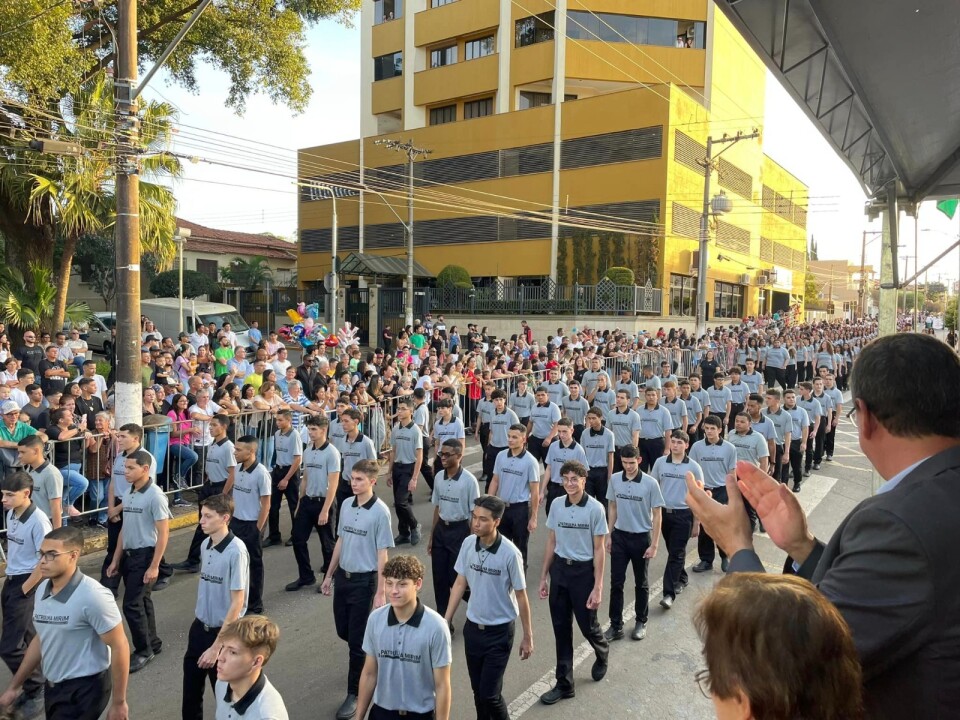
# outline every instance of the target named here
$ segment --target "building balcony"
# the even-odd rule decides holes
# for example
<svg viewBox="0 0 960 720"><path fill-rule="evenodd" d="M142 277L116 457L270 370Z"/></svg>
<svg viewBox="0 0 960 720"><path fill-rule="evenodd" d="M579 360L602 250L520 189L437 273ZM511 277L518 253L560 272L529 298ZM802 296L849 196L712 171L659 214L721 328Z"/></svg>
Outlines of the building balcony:
<svg viewBox="0 0 960 720"><path fill-rule="evenodd" d="M414 103L419 106L430 105L455 98L496 92L498 85L498 54L493 54L484 57L426 70L416 73L414 91Z"/></svg>
<svg viewBox="0 0 960 720"><path fill-rule="evenodd" d="M415 19L415 45L421 47L434 44L447 39L474 34L484 30L497 28L499 24L499 4L490 0L458 0L452 3L433 8L429 8L416 14Z"/></svg>
<svg viewBox="0 0 960 720"><path fill-rule="evenodd" d="M371 27L372 37L371 56L376 57L404 50L404 23L402 17Z"/></svg>
<svg viewBox="0 0 960 720"><path fill-rule="evenodd" d="M393 78L377 81L371 84L372 102L371 110L374 115L403 109L404 90L403 77L399 76Z"/></svg>
<svg viewBox="0 0 960 720"><path fill-rule="evenodd" d="M511 86L517 86L526 85L553 79L555 44L552 40L513 49L510 55L511 73Z"/></svg>
<svg viewBox="0 0 960 720"><path fill-rule="evenodd" d="M671 82L679 86L687 85L701 89L705 82L706 50L685 48L672 48L649 45L637 46L626 43L606 43L598 41L567 41L566 52L566 78L622 82L626 81L656 84Z"/></svg>

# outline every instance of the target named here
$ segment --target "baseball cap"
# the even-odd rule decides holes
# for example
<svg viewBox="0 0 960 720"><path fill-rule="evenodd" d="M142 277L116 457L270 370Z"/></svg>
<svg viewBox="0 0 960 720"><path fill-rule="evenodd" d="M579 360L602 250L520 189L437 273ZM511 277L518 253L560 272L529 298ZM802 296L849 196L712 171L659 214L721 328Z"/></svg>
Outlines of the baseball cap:
<svg viewBox="0 0 960 720"><path fill-rule="evenodd" d="M19 405L16 401L12 400L7 400L0 404L0 414L6 414L15 412L19 413L21 409Z"/></svg>

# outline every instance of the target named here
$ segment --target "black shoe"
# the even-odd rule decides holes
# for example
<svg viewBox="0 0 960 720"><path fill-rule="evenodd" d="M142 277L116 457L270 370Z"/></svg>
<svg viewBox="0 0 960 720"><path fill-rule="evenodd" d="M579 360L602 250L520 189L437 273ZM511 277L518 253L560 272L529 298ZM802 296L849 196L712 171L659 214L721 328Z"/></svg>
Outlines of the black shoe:
<svg viewBox="0 0 960 720"><path fill-rule="evenodd" d="M558 684L550 690L540 696L541 703L545 705L552 705L564 699L570 699L575 697L575 690L573 687L567 688L561 688Z"/></svg>
<svg viewBox="0 0 960 720"><path fill-rule="evenodd" d="M297 591L305 587L311 586L316 584L316 578L314 578L307 580L298 579L285 585L285 590L289 592Z"/></svg>
<svg viewBox="0 0 960 720"><path fill-rule="evenodd" d="M153 648L153 654L156 655L160 655L163 649L162 640L159 645L157 647Z"/></svg>
<svg viewBox="0 0 960 720"><path fill-rule="evenodd" d="M164 589L169 586L170 582L170 577L161 577L153 584L152 591L156 592Z"/></svg>
<svg viewBox="0 0 960 720"><path fill-rule="evenodd" d="M593 680L599 682L605 677L608 667L608 662L604 659L597 658L594 663L591 670L591 676Z"/></svg>
<svg viewBox="0 0 960 720"><path fill-rule="evenodd" d="M721 569L723 573L727 572L729 566L729 562L728 558L724 557L722 558L721 559Z"/></svg>
<svg viewBox="0 0 960 720"><path fill-rule="evenodd" d="M199 572L200 568L200 564L188 560L181 562L172 564L171 567L175 570L194 574Z"/></svg>
<svg viewBox="0 0 960 720"><path fill-rule="evenodd" d="M407 535L399 535L394 538L394 542L396 546L404 544L409 544L411 541L411 536Z"/></svg>
<svg viewBox="0 0 960 720"><path fill-rule="evenodd" d="M706 572L712 570L712 563L702 560L692 567L692 571L695 573L701 573Z"/></svg>
<svg viewBox="0 0 960 720"><path fill-rule="evenodd" d="M288 539L284 544L285 547L292 547L293 543L293 541L292 537Z"/></svg>
<svg viewBox="0 0 960 720"><path fill-rule="evenodd" d="M421 525L419 524L411 531L410 540L410 545L414 546L418 545L421 540Z"/></svg>
<svg viewBox="0 0 960 720"><path fill-rule="evenodd" d="M798 494L801 490L801 483L795 483L793 488L793 492Z"/></svg>
<svg viewBox="0 0 960 720"><path fill-rule="evenodd" d="M129 673L133 674L141 670L155 658L155 654L151 652L147 655L135 653L131 656L129 669Z"/></svg>
<svg viewBox="0 0 960 720"><path fill-rule="evenodd" d="M262 548L267 548L273 546L282 544L282 538L268 538L262 542Z"/></svg>
<svg viewBox="0 0 960 720"><path fill-rule="evenodd" d="M617 641L624 638L623 626L611 624L604 633L604 638L609 642Z"/></svg>
<svg viewBox="0 0 960 720"><path fill-rule="evenodd" d="M665 595L660 602L660 606L666 610L668 610L672 607L674 600L673 596Z"/></svg>
<svg viewBox="0 0 960 720"><path fill-rule="evenodd" d="M352 720L356 714L357 704L357 696L352 694L348 694L336 712L336 716L337 720Z"/></svg>
<svg viewBox="0 0 960 720"><path fill-rule="evenodd" d="M646 630L645 623L637 621L634 629L631 634L631 638L634 640L641 640L645 638L646 634Z"/></svg>

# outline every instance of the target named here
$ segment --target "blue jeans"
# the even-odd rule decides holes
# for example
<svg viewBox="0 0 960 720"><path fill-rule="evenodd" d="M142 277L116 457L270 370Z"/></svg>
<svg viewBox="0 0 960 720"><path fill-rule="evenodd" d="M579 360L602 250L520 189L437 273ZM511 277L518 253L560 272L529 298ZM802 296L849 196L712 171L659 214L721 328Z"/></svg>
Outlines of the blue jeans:
<svg viewBox="0 0 960 720"><path fill-rule="evenodd" d="M272 468L274 452L274 445L275 439L273 435L266 438L261 438L259 442L257 459L261 464L265 465L268 469Z"/></svg>
<svg viewBox="0 0 960 720"><path fill-rule="evenodd" d="M88 491L91 503L91 509L103 509L103 512L98 513L97 518L98 523L107 523L107 514L105 509L107 506L107 495L110 478L90 480Z"/></svg>
<svg viewBox="0 0 960 720"><path fill-rule="evenodd" d="M59 468L63 476L65 487L63 505L65 518L67 507L83 496L89 485L89 481L81 473L81 463L71 463L63 467Z"/></svg>
<svg viewBox="0 0 960 720"><path fill-rule="evenodd" d="M168 471L171 477L179 477L184 482L189 483L189 474L191 469L198 462L198 455L189 445L179 444L169 445L169 464ZM175 492L173 497L176 502L181 499L181 492ZM175 487L179 489L179 484L175 483Z"/></svg>

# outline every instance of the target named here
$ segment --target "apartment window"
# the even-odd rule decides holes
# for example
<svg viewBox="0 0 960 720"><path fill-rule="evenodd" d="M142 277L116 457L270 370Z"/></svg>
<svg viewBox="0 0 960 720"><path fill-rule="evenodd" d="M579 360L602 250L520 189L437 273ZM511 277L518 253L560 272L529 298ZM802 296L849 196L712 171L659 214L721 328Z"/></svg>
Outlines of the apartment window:
<svg viewBox="0 0 960 720"><path fill-rule="evenodd" d="M551 104L551 93L527 91L521 91L519 99L519 109L523 110Z"/></svg>
<svg viewBox="0 0 960 720"><path fill-rule="evenodd" d="M714 308L713 315L717 318L741 318L743 306L743 286L729 283L719 282L715 282L715 287Z"/></svg>
<svg viewBox="0 0 960 720"><path fill-rule="evenodd" d="M403 17L403 0L374 0L374 24L379 24Z"/></svg>
<svg viewBox="0 0 960 720"><path fill-rule="evenodd" d="M564 97L564 102L568 102L577 100L578 96L575 94L566 94L565 92Z"/></svg>
<svg viewBox="0 0 960 720"><path fill-rule="evenodd" d="M671 274L670 279L670 314L674 316L694 316L696 309L696 278L690 276Z"/></svg>
<svg viewBox="0 0 960 720"><path fill-rule="evenodd" d="M569 38L577 40L615 42L670 47L679 47L703 49L705 45L705 23L695 21L654 18L608 13L594 13L571 10L568 14L567 33Z"/></svg>
<svg viewBox="0 0 960 720"><path fill-rule="evenodd" d="M449 4L457 0L431 0L431 7L434 8Z"/></svg>
<svg viewBox="0 0 960 720"><path fill-rule="evenodd" d="M197 272L202 274L215 281L219 281L218 266L218 261L212 260L198 259L196 262L196 268Z"/></svg>
<svg viewBox="0 0 960 720"><path fill-rule="evenodd" d="M464 120L487 116L493 114L493 98L491 97L464 103Z"/></svg>
<svg viewBox="0 0 960 720"><path fill-rule="evenodd" d="M438 125L456 121L456 105L450 105L430 109L430 125Z"/></svg>
<svg viewBox="0 0 960 720"><path fill-rule="evenodd" d="M554 10L546 13L517 20L515 27L515 42L517 48L554 40Z"/></svg>
<svg viewBox="0 0 960 720"><path fill-rule="evenodd" d="M493 54L495 50L494 36L493 35L465 42L465 60L470 60Z"/></svg>
<svg viewBox="0 0 960 720"><path fill-rule="evenodd" d="M431 68L454 64L457 62L457 45L452 45L432 50L430 55L431 61Z"/></svg>
<svg viewBox="0 0 960 720"><path fill-rule="evenodd" d="M382 80L402 75L402 67L403 61L402 56L402 52L397 52L374 58L375 68L374 76L376 80Z"/></svg>

